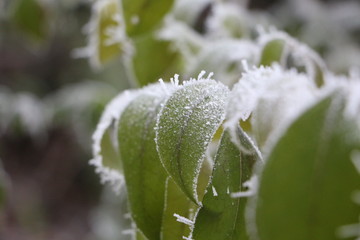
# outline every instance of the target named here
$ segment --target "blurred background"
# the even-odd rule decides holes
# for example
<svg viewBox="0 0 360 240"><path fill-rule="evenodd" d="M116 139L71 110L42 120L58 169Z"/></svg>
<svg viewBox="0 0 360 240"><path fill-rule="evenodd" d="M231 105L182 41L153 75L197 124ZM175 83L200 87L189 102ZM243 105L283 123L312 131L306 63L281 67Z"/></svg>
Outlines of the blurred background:
<svg viewBox="0 0 360 240"><path fill-rule="evenodd" d="M124 207L121 203L124 196L116 196L107 186L101 185L98 177L88 162L92 157L91 146L91 136L106 104L122 90L141 86L154 81L161 77L166 79L177 71L186 76L204 68L217 74L206 54L197 59L198 66L186 66L188 61L181 46L176 54L166 45L170 52L160 52L158 43L146 42L141 38L135 37L131 40L137 50L130 70L125 57L103 56L94 57L88 50L92 45L87 23L94 18L94 0L0 0L0 230L0 240L30 240L127 239L120 228ZM252 39L256 25L275 26L314 48L324 59L329 69L338 74L347 74L351 67L360 67L360 2L355 0L260 0L238 1L178 0L167 14L173 14L177 20L188 26L177 34L184 36L189 32L208 41L230 37ZM239 79L240 73L235 71L231 61L229 65L219 70L219 76ZM170 67L145 67L152 61L164 62L173 61L175 55L182 55L181 59ZM238 12L232 12L230 8L218 7L217 2L236 4L239 8ZM176 40L164 31L165 39L171 42ZM228 19L222 24L221 19ZM233 20L238 25L232 26Z"/></svg>

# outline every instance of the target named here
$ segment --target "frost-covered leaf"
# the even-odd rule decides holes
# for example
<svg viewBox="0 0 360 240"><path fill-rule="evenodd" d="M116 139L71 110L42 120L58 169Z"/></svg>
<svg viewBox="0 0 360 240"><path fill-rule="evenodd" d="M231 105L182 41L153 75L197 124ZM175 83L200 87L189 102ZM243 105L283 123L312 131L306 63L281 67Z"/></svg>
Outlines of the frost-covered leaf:
<svg viewBox="0 0 360 240"><path fill-rule="evenodd" d="M149 34L138 38L134 40L136 51L133 57L133 63L135 75L140 87L156 81L160 78L167 79L173 72L177 72L176 69L178 54L171 49L169 41L161 40L157 39L151 34Z"/></svg>
<svg viewBox="0 0 360 240"><path fill-rule="evenodd" d="M107 62L115 57L120 55L122 44L112 39L116 33L115 31L121 32L124 27L120 19L120 10L119 1L115 0L103 0L98 2L98 9L96 9L98 16L97 30L96 34L98 35L97 44L97 55L99 63L102 64ZM97 6L94 7L97 8Z"/></svg>
<svg viewBox="0 0 360 240"><path fill-rule="evenodd" d="M93 149L93 159L89 163L95 166L95 171L100 175L101 183L109 183L117 193L123 183L122 164L117 151L118 145L117 139L118 123L120 117L123 111L132 100L138 95L138 91L125 91L114 98L107 106L103 113L92 138L93 142L92 151Z"/></svg>
<svg viewBox="0 0 360 240"><path fill-rule="evenodd" d="M197 208L195 204L191 202L176 184L171 178L168 178L166 184L165 205L162 222L161 236L161 240L165 240L182 239L184 235L185 237L189 236L191 226L190 226L178 221L174 214L190 219L192 219L196 209Z"/></svg>
<svg viewBox="0 0 360 240"><path fill-rule="evenodd" d="M125 25L121 8L120 1L116 0L99 0L94 3L91 18L85 29L88 35L88 44L85 48L77 49L73 53L75 57L87 57L90 59L90 63L95 69L99 68L104 64L123 54L127 55L131 53L131 51L125 31Z"/></svg>
<svg viewBox="0 0 360 240"><path fill-rule="evenodd" d="M239 150L238 146L232 142L229 130L225 130L222 137L218 151L215 158L214 168L211 182L208 186L207 191L202 202L202 207L199 211L196 218L193 234L194 239L200 240L237 239L248 239L245 227L245 206L247 199L243 197L239 198L232 197L231 193L242 191L245 193L246 189L244 183L249 180L252 174L252 169L257 157L256 152L253 148L253 154L248 154ZM244 141L243 145L250 145ZM239 129L237 131L243 131Z"/></svg>
<svg viewBox="0 0 360 240"><path fill-rule="evenodd" d="M174 0L122 0L123 7L124 13L124 17L126 24L126 30L128 35L132 37L148 32L154 29L161 21L171 8L173 4Z"/></svg>
<svg viewBox="0 0 360 240"><path fill-rule="evenodd" d="M358 221L360 207L353 202L350 196L360 187L360 177L351 161L350 156L353 151L360 148L359 127L349 118L344 116L344 96L338 92L319 102L295 121L279 141L269 156L262 171L255 211L255 220L257 228L257 233L260 239L277 240L287 239L297 240L312 239L325 240L340 239L336 234L338 227Z"/></svg>
<svg viewBox="0 0 360 240"><path fill-rule="evenodd" d="M150 240L156 240L160 238L160 234L164 203L165 183L167 175L161 163L156 149L155 138L155 128L158 112L160 111L163 101L167 98L167 94L162 87L158 84L143 89L137 98L133 100L123 112L119 122L119 129L118 134L120 155L123 163L124 173L128 194L129 204L131 211L132 217L135 222L138 229Z"/></svg>
<svg viewBox="0 0 360 240"><path fill-rule="evenodd" d="M259 147L263 150L268 150L290 123L294 119L307 107L317 99L320 94L315 85L306 75L297 73L295 70L289 71L282 70L278 65L271 67L262 67L249 70L244 74L238 83L234 85L231 94L227 111L227 125L234 129L238 126L240 120L244 121L248 119L251 114L251 126L254 137Z"/></svg>
<svg viewBox="0 0 360 240"><path fill-rule="evenodd" d="M271 66L272 63L276 62L280 63L283 61L284 55L285 41L282 39L275 39L270 41L264 46L262 50L260 62L259 64L265 66Z"/></svg>
<svg viewBox="0 0 360 240"><path fill-rule="evenodd" d="M175 92L167 101L159 115L156 135L158 152L163 165L174 180L189 198L196 203L198 203L197 186L198 177L203 160L204 160L207 147L216 131L224 119L225 109L229 90L223 85L212 80L202 80L196 81L194 80L187 83L180 89Z"/></svg>
<svg viewBox="0 0 360 240"><path fill-rule="evenodd" d="M268 66L275 62L276 62L283 67L291 69L294 68L306 72L308 76L312 79L317 86L320 87L324 84L324 72L327 70L324 63L319 55L305 44L298 41L287 34L283 32L277 31L271 31L268 33L264 33L259 37L258 41L260 46L262 46L263 50L260 61L260 65Z"/></svg>

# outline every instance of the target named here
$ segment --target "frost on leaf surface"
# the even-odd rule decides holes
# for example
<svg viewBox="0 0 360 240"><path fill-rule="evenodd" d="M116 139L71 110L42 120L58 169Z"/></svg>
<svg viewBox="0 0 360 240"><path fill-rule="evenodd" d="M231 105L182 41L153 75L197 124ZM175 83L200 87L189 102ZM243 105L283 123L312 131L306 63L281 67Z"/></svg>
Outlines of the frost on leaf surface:
<svg viewBox="0 0 360 240"><path fill-rule="evenodd" d="M117 130L118 121L122 112L133 99L138 95L138 91L125 91L114 98L106 107L103 113L95 131L92 137L93 143L92 147L93 153L93 159L89 160L91 165L95 166L95 170L100 176L102 183L108 182L113 187L114 191L119 192L120 188L123 183L123 179L121 162L117 154L117 147L118 147L116 134ZM111 156L116 158L104 158L104 154L111 152ZM104 152L106 146L108 151Z"/></svg>
<svg viewBox="0 0 360 240"><path fill-rule="evenodd" d="M173 93L173 95L167 100L158 117L156 137L157 149L161 160L165 168L185 194L194 202L198 204L198 197L196 191L198 178L201 165L205 157L206 150L213 136L225 117L225 108L229 91L226 86L213 80L203 79L198 80L191 80L184 83L183 87ZM198 78L201 78L201 73Z"/></svg>
<svg viewBox="0 0 360 240"><path fill-rule="evenodd" d="M77 49L73 52L73 57L85 57L89 58L91 66L96 69L100 68L105 63L124 53L128 55L131 54L132 50L127 38L125 31L125 23L122 16L122 9L119 1L115 0L99 0L94 3L93 6L91 18L88 24L84 28L85 33L88 35L88 43L86 47Z"/></svg>
<svg viewBox="0 0 360 240"><path fill-rule="evenodd" d="M248 119L251 114L251 120L254 136L260 148L269 148L281 133L289 124L294 119L305 109L319 97L320 91L310 79L306 75L297 73L295 70L283 70L277 65L272 67L261 67L248 70L234 86L230 96L227 112L227 126L235 130L239 123L239 120L244 121Z"/></svg>
<svg viewBox="0 0 360 240"><path fill-rule="evenodd" d="M146 238L150 240L156 240L160 238L160 234L164 205L165 184L167 175L160 161L154 140L155 136L155 127L158 113L162 106L162 102L166 100L168 96L176 86L163 83L148 86L139 91L138 96L132 101L128 105L120 117L118 134L119 150L123 166L126 186L128 193L129 205L132 217L137 227Z"/></svg>
<svg viewBox="0 0 360 240"><path fill-rule="evenodd" d="M193 233L194 239L200 240L237 239L245 240L248 239L245 229L245 218L244 210L247 199L245 197L239 198L234 198L232 193L240 191L247 191L246 186L252 174L252 169L257 159L256 151L253 149L252 154L248 154L239 150L238 146L232 142L231 136L228 129L225 129L223 133L219 147L215 157L214 169L212 175L211 181L208 187L202 202L202 207L197 214ZM251 143L246 142L242 145L247 145ZM239 127L238 132L242 131Z"/></svg>
<svg viewBox="0 0 360 240"><path fill-rule="evenodd" d="M322 86L324 83L324 73L326 69L325 64L321 58L316 52L306 45L297 41L297 40L291 37L286 33L273 29L268 32L263 31L258 40L258 44L263 49L262 58L260 64L270 65L272 61L276 61L280 64L285 67L304 67L308 76L315 82L318 87ZM289 59L292 59L292 64L289 64ZM269 44L272 45L270 49Z"/></svg>

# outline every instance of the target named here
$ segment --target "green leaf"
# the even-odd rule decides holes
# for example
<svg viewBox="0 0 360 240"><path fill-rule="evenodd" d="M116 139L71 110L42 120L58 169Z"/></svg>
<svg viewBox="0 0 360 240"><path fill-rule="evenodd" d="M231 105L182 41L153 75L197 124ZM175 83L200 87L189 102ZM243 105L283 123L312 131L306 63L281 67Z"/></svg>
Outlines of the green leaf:
<svg viewBox="0 0 360 240"><path fill-rule="evenodd" d="M321 67L319 63L314 60L314 66L315 70L314 79L315 83L318 87L322 87L323 86L325 82L324 71L323 67Z"/></svg>
<svg viewBox="0 0 360 240"><path fill-rule="evenodd" d="M196 209L196 205L189 200L186 196L171 178L168 178L166 183L165 206L163 217L162 229L161 236L161 240L167 240L182 239L184 235L185 237L189 236L190 232L190 227L184 224L185 223L178 222L174 214L177 214L184 217L190 218L190 215L194 213Z"/></svg>
<svg viewBox="0 0 360 240"><path fill-rule="evenodd" d="M359 130L353 123L343 117L344 100L336 94L324 99L306 112L293 123L274 148L267 160L262 173L256 206L256 221L258 236L263 240L301 240L308 239L325 240L342 239L336 236L336 232L341 226L358 221L360 207L351 200L351 195L355 190L360 188L360 177L350 159L350 155L354 148L360 149Z"/></svg>
<svg viewBox="0 0 360 240"><path fill-rule="evenodd" d="M284 53L285 43L286 42L282 39L275 39L270 41L263 47L260 63L259 65L267 66L271 66L272 63L276 62L281 63L282 58Z"/></svg>
<svg viewBox="0 0 360 240"><path fill-rule="evenodd" d="M116 148L115 149L114 142L114 131L115 127L114 124L115 122L113 121L110 126L106 129L101 139L100 146L101 146L100 153L101 157L102 155L102 160L103 166L122 172L123 169L121 160Z"/></svg>
<svg viewBox="0 0 360 240"><path fill-rule="evenodd" d="M140 86L144 86L148 84L156 81L160 78L166 79L170 77L170 73L177 72L177 64L178 54L170 49L170 42L166 41L158 40L151 34L134 40L136 51L133 58L133 64L136 77L138 82Z"/></svg>
<svg viewBox="0 0 360 240"><path fill-rule="evenodd" d="M224 119L225 107L229 90L223 85L214 81L208 80L192 81L182 88L178 90L168 99L159 116L157 124L157 131L156 135L158 152L163 165L178 185L191 200L198 204L197 185L198 177L202 163L205 157L206 150L212 138Z"/></svg>
<svg viewBox="0 0 360 240"><path fill-rule="evenodd" d="M22 30L30 36L36 39L36 40L40 40L44 39L46 32L46 15L45 10L40 4L37 0L18 0L16 3L13 14L13 19L16 25Z"/></svg>
<svg viewBox="0 0 360 240"><path fill-rule="evenodd" d="M135 232L136 236L135 239L138 240L148 240L140 230L136 230L136 234Z"/></svg>
<svg viewBox="0 0 360 240"><path fill-rule="evenodd" d="M160 23L163 18L171 8L173 4L174 0L122 0L124 13L125 22L128 35L132 37L138 35L151 31Z"/></svg>
<svg viewBox="0 0 360 240"><path fill-rule="evenodd" d="M156 240L160 238L160 233L162 217L164 206L165 181L167 176L162 166L157 153L154 139L155 137L155 127L157 115L161 108L162 96L155 93L144 93L139 96L129 104L122 114L119 124L119 133L118 131L120 153L123 163L125 179L128 193L129 203L133 219L140 230L149 240Z"/></svg>
<svg viewBox="0 0 360 240"><path fill-rule="evenodd" d="M225 130L222 137L218 151L215 158L215 164L211 182L208 187L202 203L202 207L197 215L193 235L194 239L201 240L213 240L232 239L236 240L243 239L248 239L245 229L245 222L244 211L247 198L234 198L230 195L232 192L245 191L244 183L249 180L252 174L252 169L257 157L254 150L254 154L241 153L239 149L231 140L231 136L229 130ZM245 141L243 145L249 145ZM246 139L241 138L243 142Z"/></svg>
<svg viewBox="0 0 360 240"><path fill-rule="evenodd" d="M123 47L121 43L114 41L113 43L112 38L113 33L108 32L112 29L117 29L118 32L124 27L122 22L115 19L120 13L120 6L118 0L112 0L105 3L98 3L98 9L96 9L97 13L97 32L95 33L97 36L97 60L100 65L104 64L110 61L119 56L120 56L122 48Z"/></svg>

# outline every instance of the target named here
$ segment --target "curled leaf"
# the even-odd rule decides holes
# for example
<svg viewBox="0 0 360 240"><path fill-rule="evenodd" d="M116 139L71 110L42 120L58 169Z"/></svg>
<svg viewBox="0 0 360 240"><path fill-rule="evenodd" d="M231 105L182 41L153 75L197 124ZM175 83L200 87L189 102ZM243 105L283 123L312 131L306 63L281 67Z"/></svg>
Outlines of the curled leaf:
<svg viewBox="0 0 360 240"><path fill-rule="evenodd" d="M168 99L160 113L157 122L157 129L156 136L158 153L164 166L172 178L190 199L198 204L197 185L198 177L203 160L204 160L207 147L216 131L224 119L225 108L229 91L225 86L212 80L201 80L188 82L180 89L178 90Z"/></svg>

